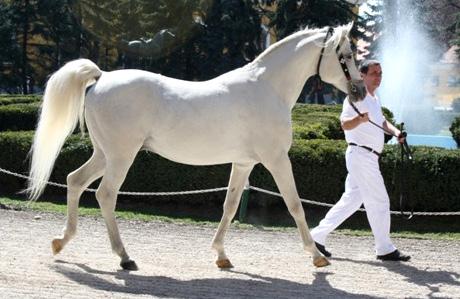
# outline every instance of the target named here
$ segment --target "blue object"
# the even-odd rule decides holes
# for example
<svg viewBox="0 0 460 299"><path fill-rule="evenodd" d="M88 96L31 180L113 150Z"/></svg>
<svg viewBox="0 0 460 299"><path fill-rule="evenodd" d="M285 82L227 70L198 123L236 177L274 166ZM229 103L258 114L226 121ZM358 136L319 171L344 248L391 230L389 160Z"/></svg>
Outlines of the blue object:
<svg viewBox="0 0 460 299"><path fill-rule="evenodd" d="M450 136L423 135L409 134L408 133L407 140L408 144L411 145L420 145L427 146L440 147L448 149L457 149L457 144L454 139Z"/></svg>

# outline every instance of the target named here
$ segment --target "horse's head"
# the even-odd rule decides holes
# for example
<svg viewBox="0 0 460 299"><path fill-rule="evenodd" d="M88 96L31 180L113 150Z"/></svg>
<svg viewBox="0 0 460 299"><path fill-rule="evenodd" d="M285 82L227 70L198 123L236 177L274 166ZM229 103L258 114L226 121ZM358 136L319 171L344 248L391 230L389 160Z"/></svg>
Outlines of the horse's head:
<svg viewBox="0 0 460 299"><path fill-rule="evenodd" d="M349 33L353 25L353 23L335 28L332 37L323 46L325 49L322 55L322 61L318 68L318 73L321 76L322 80L335 86L335 87L348 94L349 99L354 102L362 100L366 94L366 89L360 74L356 66L349 38Z"/></svg>

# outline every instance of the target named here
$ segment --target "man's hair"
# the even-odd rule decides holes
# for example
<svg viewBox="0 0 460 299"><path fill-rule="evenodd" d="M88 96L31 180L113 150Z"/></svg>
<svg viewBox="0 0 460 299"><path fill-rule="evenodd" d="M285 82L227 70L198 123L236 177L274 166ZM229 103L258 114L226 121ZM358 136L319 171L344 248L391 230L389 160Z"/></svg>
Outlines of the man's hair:
<svg viewBox="0 0 460 299"><path fill-rule="evenodd" d="M359 71L362 73L367 74L369 67L375 65L380 65L380 62L377 60L370 60L366 59L362 61L359 66Z"/></svg>

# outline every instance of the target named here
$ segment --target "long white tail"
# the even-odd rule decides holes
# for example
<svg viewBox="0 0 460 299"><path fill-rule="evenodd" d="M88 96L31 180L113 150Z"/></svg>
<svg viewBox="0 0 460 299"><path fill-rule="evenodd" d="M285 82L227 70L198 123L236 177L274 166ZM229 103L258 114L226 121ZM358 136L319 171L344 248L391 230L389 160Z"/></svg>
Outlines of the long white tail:
<svg viewBox="0 0 460 299"><path fill-rule="evenodd" d="M84 121L84 99L86 86L102 75L101 70L92 61L85 59L79 59L68 63L51 76L47 83L43 99L40 118L38 124L35 134L31 150L32 156L30 172L30 178L27 191L31 200L36 200L42 193L50 176L55 161L66 139L73 132L79 120L82 128Z"/></svg>

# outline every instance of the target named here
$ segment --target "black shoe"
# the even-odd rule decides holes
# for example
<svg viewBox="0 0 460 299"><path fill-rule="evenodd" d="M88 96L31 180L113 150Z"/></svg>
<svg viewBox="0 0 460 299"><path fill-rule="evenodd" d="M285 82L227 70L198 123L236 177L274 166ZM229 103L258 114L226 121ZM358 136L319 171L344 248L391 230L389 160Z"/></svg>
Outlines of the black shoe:
<svg viewBox="0 0 460 299"><path fill-rule="evenodd" d="M315 243L315 244L318 250L326 257L331 257L332 254L328 251L326 250L325 246L316 242Z"/></svg>
<svg viewBox="0 0 460 299"><path fill-rule="evenodd" d="M384 255L377 255L377 259L384 261L409 261L411 257L409 255L405 255L400 252L400 251L396 249L396 250L388 254Z"/></svg>

